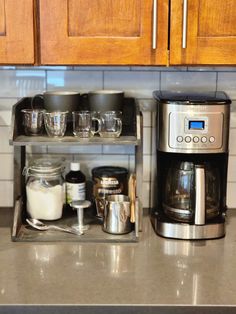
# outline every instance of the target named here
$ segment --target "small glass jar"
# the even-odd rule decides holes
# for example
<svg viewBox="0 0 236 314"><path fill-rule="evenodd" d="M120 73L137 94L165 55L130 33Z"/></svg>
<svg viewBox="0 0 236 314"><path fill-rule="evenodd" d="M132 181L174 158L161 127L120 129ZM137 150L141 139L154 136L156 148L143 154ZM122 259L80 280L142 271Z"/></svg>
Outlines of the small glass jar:
<svg viewBox="0 0 236 314"><path fill-rule="evenodd" d="M31 218L46 220L56 220L61 218L65 199L64 179L62 175L64 169L60 161L54 161L47 159L37 159L28 167L24 169L24 173L26 176L26 195L27 201L26 205L27 212Z"/></svg>

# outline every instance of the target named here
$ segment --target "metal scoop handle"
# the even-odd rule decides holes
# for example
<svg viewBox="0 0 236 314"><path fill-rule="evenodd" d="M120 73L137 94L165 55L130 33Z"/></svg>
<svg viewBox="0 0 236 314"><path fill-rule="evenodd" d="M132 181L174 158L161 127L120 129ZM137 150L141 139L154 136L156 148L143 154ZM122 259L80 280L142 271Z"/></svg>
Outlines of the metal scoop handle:
<svg viewBox="0 0 236 314"><path fill-rule="evenodd" d="M32 227L36 229L41 231L52 230L65 232L74 234L79 235L81 235L81 232L77 231L74 229L70 227L65 226L65 227L58 226L54 225L46 225L40 221L35 219L26 219L27 223Z"/></svg>

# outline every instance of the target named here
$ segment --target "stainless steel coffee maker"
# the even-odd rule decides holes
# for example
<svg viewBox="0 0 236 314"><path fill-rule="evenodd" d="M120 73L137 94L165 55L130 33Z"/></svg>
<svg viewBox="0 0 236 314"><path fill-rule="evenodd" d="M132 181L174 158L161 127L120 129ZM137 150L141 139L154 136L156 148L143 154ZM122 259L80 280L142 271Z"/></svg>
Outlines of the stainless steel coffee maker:
<svg viewBox="0 0 236 314"><path fill-rule="evenodd" d="M213 92L197 94L185 93L161 92L157 91L153 93L157 103L157 180L157 198L156 205L151 214L151 220L157 234L167 238L190 239L207 239L224 237L225 233L226 193L227 176L229 125L230 105L231 101L224 92Z"/></svg>

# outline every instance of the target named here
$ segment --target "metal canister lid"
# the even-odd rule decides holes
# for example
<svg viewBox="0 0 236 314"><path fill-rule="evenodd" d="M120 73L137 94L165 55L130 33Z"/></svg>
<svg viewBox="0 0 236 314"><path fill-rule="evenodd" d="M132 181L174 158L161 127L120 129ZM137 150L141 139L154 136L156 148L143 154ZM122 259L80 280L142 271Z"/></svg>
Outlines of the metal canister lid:
<svg viewBox="0 0 236 314"><path fill-rule="evenodd" d="M126 175L128 174L128 170L126 168L114 166L100 166L102 167L97 167L92 169L92 175L96 177L104 177L119 176Z"/></svg>

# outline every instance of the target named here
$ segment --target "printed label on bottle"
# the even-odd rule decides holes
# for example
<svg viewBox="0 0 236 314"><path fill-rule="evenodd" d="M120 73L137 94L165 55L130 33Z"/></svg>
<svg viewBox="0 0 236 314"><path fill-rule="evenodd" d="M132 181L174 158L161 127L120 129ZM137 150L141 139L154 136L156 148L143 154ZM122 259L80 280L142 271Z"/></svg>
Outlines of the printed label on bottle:
<svg viewBox="0 0 236 314"><path fill-rule="evenodd" d="M69 204L73 201L78 200L85 200L86 198L86 193L85 182L81 183L70 183L66 182L66 203Z"/></svg>

